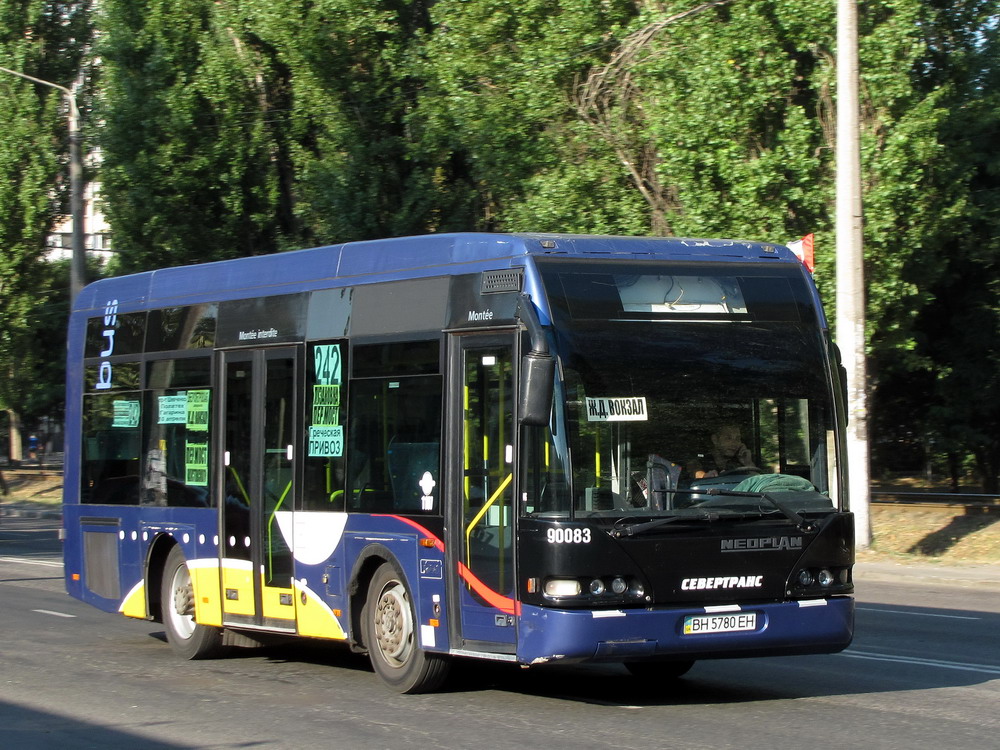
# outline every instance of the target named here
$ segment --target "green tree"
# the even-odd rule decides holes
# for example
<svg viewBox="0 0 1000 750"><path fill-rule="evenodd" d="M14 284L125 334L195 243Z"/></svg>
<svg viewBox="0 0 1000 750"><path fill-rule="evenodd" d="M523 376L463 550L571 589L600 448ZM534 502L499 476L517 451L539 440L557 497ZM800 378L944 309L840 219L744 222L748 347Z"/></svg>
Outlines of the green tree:
<svg viewBox="0 0 1000 750"><path fill-rule="evenodd" d="M439 194L443 182L412 148L416 137L407 116L415 109L420 83L408 64L421 33L427 28L429 0L321 0L292 3L292 7L278 8L267 2L253 3L253 23L287 72L288 99L286 116L297 213L309 236L322 243L419 233L443 228L462 204L446 191Z"/></svg>
<svg viewBox="0 0 1000 750"><path fill-rule="evenodd" d="M67 123L64 98L57 90L0 72L0 87L5 105L5 125L0 136L0 408L6 410L15 433L23 413L29 418L43 414L57 415L61 401L62 374L53 370L51 359L43 357L39 341L53 342L55 361L60 368L65 355L58 343L65 340L65 287L53 287L50 269L44 259L47 235L56 216L68 213ZM0 9L0 65L69 88L79 79L90 34L90 4L86 2L32 2L4 3ZM18 451L17 434L12 434L12 455Z"/></svg>
<svg viewBox="0 0 1000 750"><path fill-rule="evenodd" d="M471 213L464 228L495 230L575 231L643 233L641 198L632 194L610 147L583 132L573 113L571 95L576 81L592 66L604 61L614 44L613 33L637 14L632 0L613 0L600 4L579 0L533 0L510 2L475 0L462 3L436 3L431 10L432 25L415 64L423 84L412 123L419 134L417 150L425 161L435 165L441 180L469 196Z"/></svg>
<svg viewBox="0 0 1000 750"><path fill-rule="evenodd" d="M467 0L458 4L420 0L237 0L227 4L195 0L113 0L102 5L104 75L101 87L105 194L123 269L136 269L272 251L296 246L429 231L476 229L731 236L786 241L813 231L818 242L817 284L833 302L833 164L836 6L828 0ZM986 93L996 87L996 0L872 0L862 6L863 154L875 438L890 444L902 430L982 458L983 475L992 473L983 440L962 428L969 418L954 401L977 369L992 367L990 344L961 361L940 342L963 320L953 300L966 273L979 273L976 304L984 316L991 309L996 207L990 202L997 170L989 145L998 114Z"/></svg>
<svg viewBox="0 0 1000 750"><path fill-rule="evenodd" d="M418 114L425 123L426 145L460 162L477 197L480 227L723 236L786 240L814 231L819 243L818 285L833 303L833 217L836 45L835 5L825 0L692 1L617 3L502 3L474 2L433 6L434 30L423 50L427 85ZM983 476L996 476L997 463L983 435L1000 436L1000 424L970 430L972 416L953 403L978 372L993 372L992 344L963 345L962 368L956 350L945 356L950 327L969 323L953 314L939 331L941 298L955 298L955 280L974 272L984 288L966 298L982 329L996 305L991 293L995 272L989 238L996 236L996 214L983 197L994 192L989 133L996 133L996 107L972 106L990 90L988 72L996 69L996 4L984 1L876 0L862 7L863 132L867 266L876 442L893 442L899 430L978 456ZM923 379L931 382L919 390L895 387Z"/></svg>
<svg viewBox="0 0 1000 750"><path fill-rule="evenodd" d="M447 189L436 166L426 164L413 146L415 137L407 114L414 109L419 86L408 63L417 39L428 23L426 2L415 0L291 0L279 3L251 0L222 4L198 0L113 0L104 6L102 143L105 155L104 188L122 269L129 270L255 254L319 243L423 232L460 223L450 217L463 212L463 197Z"/></svg>
<svg viewBox="0 0 1000 750"><path fill-rule="evenodd" d="M197 0L113 0L102 4L100 56L102 60L100 134L103 156L102 178L106 209L122 270L136 270L274 251L282 227L268 150L269 144L259 109L267 104L255 96L235 30L213 16L215 4Z"/></svg>
<svg viewBox="0 0 1000 750"><path fill-rule="evenodd" d="M931 262L910 264L910 280L924 291L927 301L912 319L913 345L886 369L887 392L897 392L902 384L913 397L903 404L904 415L888 411L898 425L907 412L915 416L922 437L940 457L953 457L953 473L961 466L960 455L970 455L985 492L1000 493L1000 409L996 406L1000 387L1000 208L1000 163L995 146L1000 130L1000 46L998 42L998 19L990 3L962 3L962 13L948 14L953 26L935 41L936 58L928 63L928 71L934 74L934 84L943 94L942 140L946 147L935 161L934 168L951 174L952 194L931 196L940 201L948 200L951 211L933 239L939 249Z"/></svg>

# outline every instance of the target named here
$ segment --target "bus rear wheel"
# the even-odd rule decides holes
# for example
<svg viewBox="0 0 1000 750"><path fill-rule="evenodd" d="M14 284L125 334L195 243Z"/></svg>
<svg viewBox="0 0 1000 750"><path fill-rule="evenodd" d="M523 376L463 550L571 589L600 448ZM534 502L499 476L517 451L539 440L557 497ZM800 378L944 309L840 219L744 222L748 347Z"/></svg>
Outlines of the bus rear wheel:
<svg viewBox="0 0 1000 750"><path fill-rule="evenodd" d="M424 651L418 643L415 610L410 593L403 577L393 564L385 563L376 571L369 588L364 617L365 640L371 663L377 675L390 687L400 693L418 693L432 691L441 685L447 675L450 665L447 659L441 655Z"/></svg>
<svg viewBox="0 0 1000 750"><path fill-rule="evenodd" d="M161 589L161 609L168 642L176 654L186 659L203 659L220 655L223 651L221 629L198 624L194 618L195 604L192 580L183 553L179 547L174 546L168 554L163 573Z"/></svg>

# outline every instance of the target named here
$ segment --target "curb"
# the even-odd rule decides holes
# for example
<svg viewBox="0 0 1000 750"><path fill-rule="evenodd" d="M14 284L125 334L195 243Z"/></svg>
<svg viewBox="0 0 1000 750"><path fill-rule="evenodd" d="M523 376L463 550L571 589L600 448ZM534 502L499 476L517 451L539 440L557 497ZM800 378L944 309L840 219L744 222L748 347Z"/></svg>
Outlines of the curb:
<svg viewBox="0 0 1000 750"><path fill-rule="evenodd" d="M44 507L26 507L22 505L14 504L5 504L0 500L0 518L4 517L37 519L62 520L62 514L61 509Z"/></svg>

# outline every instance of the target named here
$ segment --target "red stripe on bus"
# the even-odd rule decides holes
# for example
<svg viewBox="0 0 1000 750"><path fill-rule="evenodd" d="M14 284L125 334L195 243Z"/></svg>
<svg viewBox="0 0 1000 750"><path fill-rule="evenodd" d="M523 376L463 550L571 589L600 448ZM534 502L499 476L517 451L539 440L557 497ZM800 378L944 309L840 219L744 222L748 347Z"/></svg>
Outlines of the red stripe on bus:
<svg viewBox="0 0 1000 750"><path fill-rule="evenodd" d="M465 580L476 593L492 606L508 614L520 615L521 611L520 602L504 596L492 590L474 575L470 569L461 562L457 562L460 576Z"/></svg>
<svg viewBox="0 0 1000 750"><path fill-rule="evenodd" d="M426 537L434 540L434 547L443 553L444 551L444 543L426 528L412 520L404 517L393 515L385 515L384 517L393 518L413 527Z"/></svg>
<svg viewBox="0 0 1000 750"><path fill-rule="evenodd" d="M476 577L468 567L459 561L458 568L460 576L479 596L492 606L507 614L520 615L521 611L520 602L504 596L493 590ZM412 520L404 517L393 515L385 515L402 522L412 527L428 538L433 539L435 548L444 553L444 543L426 528Z"/></svg>

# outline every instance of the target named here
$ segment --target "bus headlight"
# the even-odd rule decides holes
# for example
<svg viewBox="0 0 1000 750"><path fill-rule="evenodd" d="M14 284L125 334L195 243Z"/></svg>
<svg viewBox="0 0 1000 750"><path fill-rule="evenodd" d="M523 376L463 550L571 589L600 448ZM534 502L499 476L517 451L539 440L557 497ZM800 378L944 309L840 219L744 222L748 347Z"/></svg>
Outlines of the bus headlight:
<svg viewBox="0 0 1000 750"><path fill-rule="evenodd" d="M545 583L544 592L546 596L555 597L560 597L577 596L581 594L581 586L579 581L575 579L556 579L548 579Z"/></svg>
<svg viewBox="0 0 1000 750"><path fill-rule="evenodd" d="M596 604L603 604L618 601L643 599L645 595L644 587L639 581L629 576L616 575L588 578L566 578L556 577L545 579L541 591L547 598L560 600L575 599L581 604L588 600ZM536 579L529 579L528 590L531 594L531 581Z"/></svg>
<svg viewBox="0 0 1000 750"><path fill-rule="evenodd" d="M852 587L850 566L842 567L800 568L789 581L790 588L787 592L790 596L794 592L800 595L829 595L837 593L846 593Z"/></svg>

